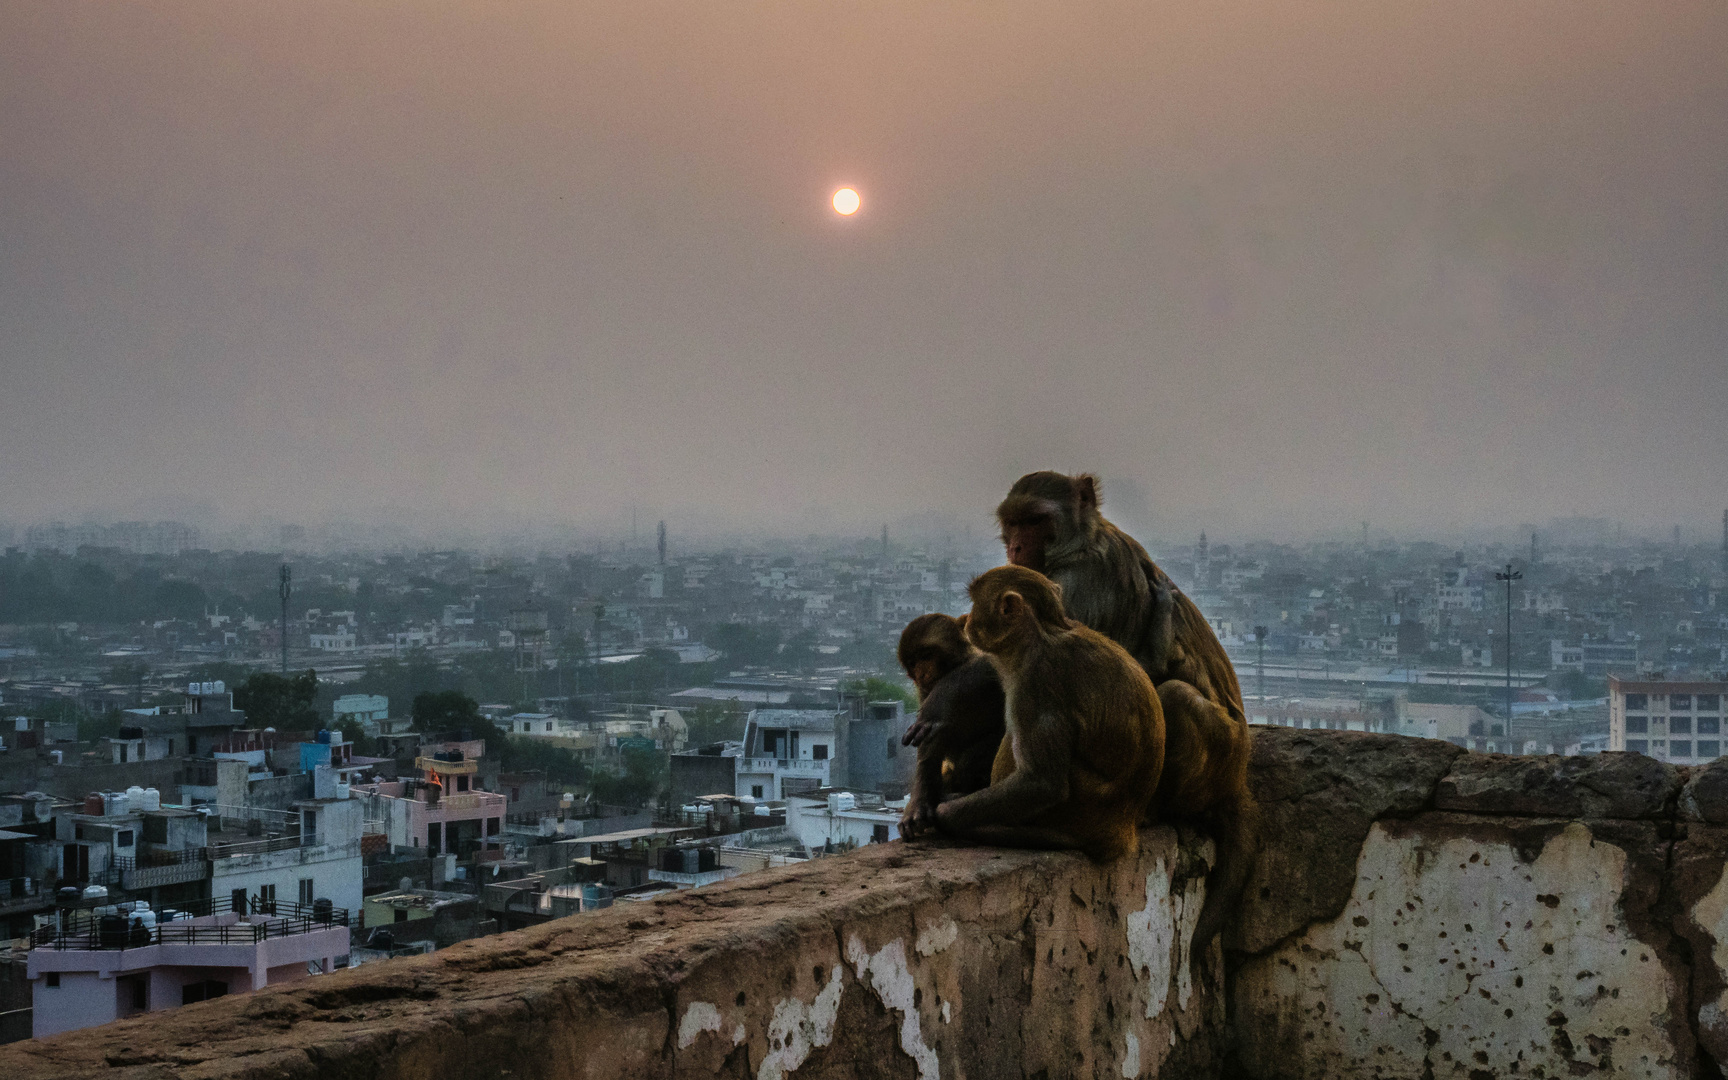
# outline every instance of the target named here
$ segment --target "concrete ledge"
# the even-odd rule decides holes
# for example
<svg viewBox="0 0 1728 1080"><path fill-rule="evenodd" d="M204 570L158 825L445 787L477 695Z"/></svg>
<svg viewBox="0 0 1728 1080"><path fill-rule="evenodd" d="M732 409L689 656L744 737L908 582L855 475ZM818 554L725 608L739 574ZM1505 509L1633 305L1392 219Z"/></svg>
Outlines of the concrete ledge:
<svg viewBox="0 0 1728 1080"><path fill-rule="evenodd" d="M0 1062L11 1078L121 1075L137 1077L498 1077L871 1076L1152 1075L1163 1062L1214 1072L1223 1031L1216 956L1199 986L1191 981L1183 929L1198 915L1206 845L1161 827L1147 830L1140 856L1101 868L1075 855L893 844L476 941L425 957L405 959L0 1049Z"/></svg>
<svg viewBox="0 0 1728 1080"><path fill-rule="evenodd" d="M1535 1076L1714 1077L1728 1055L1728 765L1688 770L1622 754L1590 759L1492 757L1398 736L1258 728L1252 778L1266 811L1265 845L1222 950L1191 967L1187 943L1202 899L1209 843L1166 826L1146 830L1139 855L1104 868L1073 855L896 843L459 945L428 957L406 959L0 1049L8 1080L42 1077L695 1078L1179 1077L1189 1080Z"/></svg>

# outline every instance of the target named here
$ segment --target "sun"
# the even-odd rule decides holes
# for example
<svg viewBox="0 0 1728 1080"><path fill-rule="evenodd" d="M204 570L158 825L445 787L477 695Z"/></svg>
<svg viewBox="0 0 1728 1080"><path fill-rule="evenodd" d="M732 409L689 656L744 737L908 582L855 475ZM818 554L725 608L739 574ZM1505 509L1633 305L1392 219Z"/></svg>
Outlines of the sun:
<svg viewBox="0 0 1728 1080"><path fill-rule="evenodd" d="M835 211L842 216L849 216L857 212L861 204L860 195L849 186L836 191L832 198L832 204Z"/></svg>

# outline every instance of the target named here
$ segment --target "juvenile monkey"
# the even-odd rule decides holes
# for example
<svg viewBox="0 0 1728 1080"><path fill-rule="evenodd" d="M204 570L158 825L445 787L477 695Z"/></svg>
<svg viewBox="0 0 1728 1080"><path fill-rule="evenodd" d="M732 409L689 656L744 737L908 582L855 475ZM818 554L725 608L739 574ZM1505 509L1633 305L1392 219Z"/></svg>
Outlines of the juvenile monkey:
<svg viewBox="0 0 1728 1080"><path fill-rule="evenodd" d="M1218 846L1218 860L1195 933L1196 946L1210 942L1247 879L1256 838L1258 809L1247 785L1250 735L1237 677L1228 657L1198 607L1175 587L1139 544L1100 514L1096 477L1045 472L1030 473L1015 483L997 511L1009 562L1042 572L1061 585L1067 614L1118 642L1136 658L1157 687L1165 721L1166 753L1163 775L1154 803L1159 818L1193 820L1206 827Z"/></svg>
<svg viewBox="0 0 1728 1080"><path fill-rule="evenodd" d="M1060 588L1038 572L1014 566L993 569L974 580L969 589L974 606L965 626L967 639L987 656L999 675L1007 698L1007 727L988 788L939 804L937 826L945 833L989 843L1025 847L1078 849L1099 860L1112 860L1138 849L1137 829L1157 788L1164 757L1164 725L1159 700L1146 673L1119 644L1066 617Z"/></svg>
<svg viewBox="0 0 1728 1080"><path fill-rule="evenodd" d="M933 612L914 619L903 631L898 648L899 662L918 688L920 703L918 717L903 736L903 744L918 747L917 766L900 828L902 837L913 838L936 828L936 808L943 797L980 790L990 784L992 765L1004 735L1005 702L1000 680L988 659L964 638L964 620Z"/></svg>

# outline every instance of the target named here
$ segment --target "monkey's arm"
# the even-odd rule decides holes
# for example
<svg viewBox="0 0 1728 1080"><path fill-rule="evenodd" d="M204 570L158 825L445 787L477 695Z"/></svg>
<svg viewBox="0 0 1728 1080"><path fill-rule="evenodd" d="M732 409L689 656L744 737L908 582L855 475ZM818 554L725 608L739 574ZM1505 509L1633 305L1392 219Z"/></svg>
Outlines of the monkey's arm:
<svg viewBox="0 0 1728 1080"><path fill-rule="evenodd" d="M982 790L941 804L937 811L938 825L945 831L967 833L985 826L1022 824L1069 799L1072 750L1068 723L1060 718L1041 715L1035 724L1016 724L1010 735L1015 765L1014 773Z"/></svg>
<svg viewBox="0 0 1728 1080"><path fill-rule="evenodd" d="M918 716L903 735L903 745L922 747L926 742L935 741L939 754L949 754L991 734L999 734L995 720L1001 713L1002 692L999 675L986 658L978 657L956 669L940 680L921 704Z"/></svg>

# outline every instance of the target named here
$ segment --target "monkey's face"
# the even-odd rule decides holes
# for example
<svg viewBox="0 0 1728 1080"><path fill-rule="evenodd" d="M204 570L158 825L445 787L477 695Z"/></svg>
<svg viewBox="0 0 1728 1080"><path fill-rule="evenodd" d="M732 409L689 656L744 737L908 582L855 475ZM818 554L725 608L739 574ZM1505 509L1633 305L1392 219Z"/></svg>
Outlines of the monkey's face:
<svg viewBox="0 0 1728 1080"><path fill-rule="evenodd" d="M1002 522L1002 536L1008 561L1012 565L1043 573L1046 565L1046 550L1057 534L1057 519L1053 513L1030 515Z"/></svg>
<svg viewBox="0 0 1728 1080"><path fill-rule="evenodd" d="M1013 646L1016 640L1038 633L1041 622L1049 622L1053 630L1065 625L1059 586L1026 567L997 567L975 579L968 589L974 605L964 627L966 638L976 647L985 652L998 653Z"/></svg>

